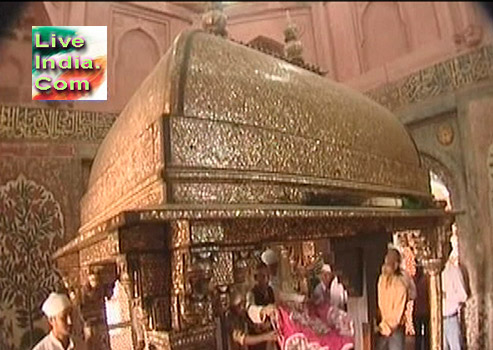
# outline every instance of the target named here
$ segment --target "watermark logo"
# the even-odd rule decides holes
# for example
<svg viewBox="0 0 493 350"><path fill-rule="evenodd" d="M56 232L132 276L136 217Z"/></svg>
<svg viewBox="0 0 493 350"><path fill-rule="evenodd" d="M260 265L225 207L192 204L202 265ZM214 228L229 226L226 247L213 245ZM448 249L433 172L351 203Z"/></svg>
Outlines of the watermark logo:
<svg viewBox="0 0 493 350"><path fill-rule="evenodd" d="M32 27L32 100L87 100L100 101L107 100L107 26L65 26L61 27L49 26Z"/></svg>

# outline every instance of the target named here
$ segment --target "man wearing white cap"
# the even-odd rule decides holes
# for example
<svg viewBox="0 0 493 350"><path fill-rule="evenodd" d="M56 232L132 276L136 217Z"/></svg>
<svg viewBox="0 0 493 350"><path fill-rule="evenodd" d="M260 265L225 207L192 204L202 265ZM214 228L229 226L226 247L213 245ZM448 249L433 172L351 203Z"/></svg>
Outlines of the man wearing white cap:
<svg viewBox="0 0 493 350"><path fill-rule="evenodd" d="M278 259L277 255L273 250L269 249L267 249L262 253L261 258L262 262L266 265L268 266L270 274L270 279L269 284L273 289L277 289L280 285L278 275Z"/></svg>
<svg viewBox="0 0 493 350"><path fill-rule="evenodd" d="M332 305L337 307L341 307L344 302L345 292L342 286L338 283L337 279L334 275L331 268L329 264L324 264L321 270L320 278L321 280L319 284L316 287L313 292L312 299L315 305L319 305L323 303L328 303Z"/></svg>
<svg viewBox="0 0 493 350"><path fill-rule="evenodd" d="M41 340L32 350L74 350L74 344L70 336L72 327L71 313L72 309L71 303L67 296L63 294L51 293L42 306L42 310L48 320L51 329L50 333Z"/></svg>
<svg viewBox="0 0 493 350"><path fill-rule="evenodd" d="M295 293L291 290L285 290L291 288L283 288L283 280L281 279L281 275L279 267L279 260L277 254L271 249L267 249L261 254L261 259L264 264L268 266L270 274L270 280L269 284L274 291L276 296L276 300L285 302L290 301L301 303L305 300L305 296ZM288 276L284 276L285 279L289 278Z"/></svg>

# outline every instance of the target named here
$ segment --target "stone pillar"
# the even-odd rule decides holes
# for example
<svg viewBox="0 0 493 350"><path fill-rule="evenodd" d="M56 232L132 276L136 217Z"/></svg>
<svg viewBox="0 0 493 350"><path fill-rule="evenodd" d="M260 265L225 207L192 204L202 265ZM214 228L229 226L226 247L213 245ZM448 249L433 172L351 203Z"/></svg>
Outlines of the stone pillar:
<svg viewBox="0 0 493 350"><path fill-rule="evenodd" d="M185 311L185 266L189 264L190 256L188 248L190 244L190 229L189 222L185 220L179 220L171 224L171 254L172 282L171 311L172 329L175 331L181 331L184 327L182 316Z"/></svg>
<svg viewBox="0 0 493 350"><path fill-rule="evenodd" d="M417 257L423 264L426 273L429 277L430 320L430 341L431 339L430 350L442 350L443 342L443 326L442 303L442 294L441 273L449 254L448 247L451 231L450 226L452 222L443 222L434 229L419 231L408 236L409 239L413 241Z"/></svg>
<svg viewBox="0 0 493 350"><path fill-rule="evenodd" d="M429 259L424 261L423 262L425 271L429 276L429 289L430 311L430 350L442 350L443 344L443 327L442 304L441 272L443 267L442 259Z"/></svg>
<svg viewBox="0 0 493 350"><path fill-rule="evenodd" d="M171 322L170 343L171 349L189 349L216 348L216 340L215 336L216 328L214 306L219 306L218 310L227 303L227 294L228 284L232 282L232 253L223 252L214 244L222 240L223 230L219 223L204 222L196 223L185 220L178 220L171 223L171 241L170 250L172 277L170 284L172 288L171 297ZM224 273L229 276L220 275Z"/></svg>
<svg viewBox="0 0 493 350"><path fill-rule="evenodd" d="M489 293L485 296L487 297L486 302L486 310L488 310L487 317L487 322L486 324L488 325L486 330L488 338L487 341L487 348L489 349L493 349L493 293Z"/></svg>

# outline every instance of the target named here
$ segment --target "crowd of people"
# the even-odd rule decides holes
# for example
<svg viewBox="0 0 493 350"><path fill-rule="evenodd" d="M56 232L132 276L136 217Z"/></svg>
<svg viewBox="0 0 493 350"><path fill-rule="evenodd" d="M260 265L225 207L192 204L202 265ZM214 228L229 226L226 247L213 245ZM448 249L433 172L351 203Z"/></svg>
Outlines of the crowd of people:
<svg viewBox="0 0 493 350"><path fill-rule="evenodd" d="M413 317L413 324L415 332L415 350L430 350L430 308L428 287L429 281L427 276L424 272L423 266L418 263L414 279L411 279L409 275L402 267L401 255L397 249L391 247L387 253L378 282L378 303L379 317L378 332L379 336L377 350L405 350L405 310L408 300L414 300ZM457 249L450 248L450 254L441 275L442 289L443 337L443 350L462 350L464 341L460 321L460 312L468 297L467 289L461 267L459 266Z"/></svg>
<svg viewBox="0 0 493 350"><path fill-rule="evenodd" d="M354 348L354 325L345 310L347 294L332 271L330 265L324 263L318 274L319 280L314 289L303 294L289 288L281 272L278 255L273 250L267 249L261 256L261 260L256 267L254 276L256 284L244 295L234 291L230 299L231 303L226 322L228 326L229 342L229 349L282 350L307 348L314 349L325 349L348 350Z"/></svg>
<svg viewBox="0 0 493 350"><path fill-rule="evenodd" d="M324 350L328 349L341 350L354 349L354 324L347 312L347 293L328 264L324 264L317 272L317 283L311 288L303 293L288 288L281 274L278 253L268 249L262 254L254 273L254 286L247 291L233 290L230 299L230 306L225 317L227 329L229 350L297 350L306 348ZM414 300L413 319L416 350L430 349L430 320L428 286L428 280L422 266L418 265L413 279L402 267L402 256L396 248L388 248L377 284L378 323L377 330L378 335L377 350L405 350L405 309L409 300ZM442 273L444 336L444 350L461 350L463 343L460 324L460 309L467 299L467 292L457 255L453 249ZM78 350L71 335L75 321L73 315L74 305L66 294L51 293L42 306L42 311L46 316L51 329L50 333L37 344L33 350Z"/></svg>

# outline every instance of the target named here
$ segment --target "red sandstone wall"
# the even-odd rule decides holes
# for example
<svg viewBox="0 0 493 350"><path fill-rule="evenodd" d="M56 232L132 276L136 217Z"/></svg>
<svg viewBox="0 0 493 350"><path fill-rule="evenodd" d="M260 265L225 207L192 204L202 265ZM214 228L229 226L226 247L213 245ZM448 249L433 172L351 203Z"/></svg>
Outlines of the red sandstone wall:
<svg viewBox="0 0 493 350"><path fill-rule="evenodd" d="M166 2L123 3L99 2L46 2L31 5L19 22L11 37L3 40L0 58L0 102L31 104L31 25L75 25L108 26L108 101L95 103L73 103L75 108L92 111L119 112L181 31L193 25L193 13L186 9Z"/></svg>
<svg viewBox="0 0 493 350"><path fill-rule="evenodd" d="M492 36L479 12L471 2L316 2L311 3L287 2L261 2L257 3L243 3L227 7L224 12L228 15L228 30L232 38L247 42L259 36L266 36L280 43L284 41L283 31L287 24L285 12L289 11L292 19L299 27L306 61L318 64L331 78L345 82L355 88L365 91L399 79L413 72L491 42ZM24 30L16 40L7 40L0 57L0 102L30 102L30 84L31 56L30 25L99 25L108 26L108 52L109 62L108 101L100 103L75 103L76 108L112 112L119 112L133 93L168 48L178 33L186 28L200 26L200 13L169 2L107 2L46 2L37 4L26 15L22 23Z"/></svg>
<svg viewBox="0 0 493 350"><path fill-rule="evenodd" d="M316 63L329 72L332 78L346 83L358 89L365 91L401 78L413 72L468 51L487 42L491 42L491 32L486 29L485 21L473 3L459 2L317 2L306 4L277 2L234 6L226 9L229 18L228 29L232 37L246 42L260 35L268 36L283 43L283 31L286 26L286 11L290 10L291 18L300 27L302 34L301 40L305 48L305 59L309 62Z"/></svg>

